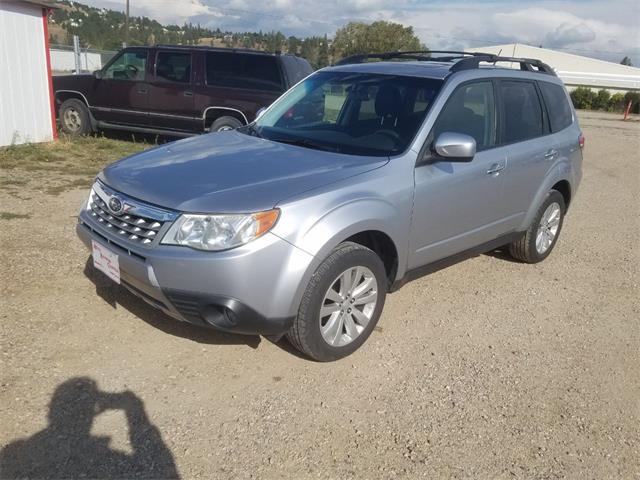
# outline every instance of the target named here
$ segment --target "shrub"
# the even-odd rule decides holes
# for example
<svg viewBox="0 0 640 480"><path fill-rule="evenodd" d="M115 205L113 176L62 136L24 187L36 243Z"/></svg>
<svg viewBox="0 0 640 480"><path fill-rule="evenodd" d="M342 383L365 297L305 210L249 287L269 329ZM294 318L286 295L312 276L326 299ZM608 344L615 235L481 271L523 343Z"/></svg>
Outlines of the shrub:
<svg viewBox="0 0 640 480"><path fill-rule="evenodd" d="M624 109L630 100L632 102L631 113L640 113L640 92L636 91L630 91L625 94L624 99Z"/></svg>
<svg viewBox="0 0 640 480"><path fill-rule="evenodd" d="M596 98L597 94L589 88L585 87L578 87L570 93L571 99L576 109L592 109Z"/></svg>
<svg viewBox="0 0 640 480"><path fill-rule="evenodd" d="M597 92L593 101L592 108L599 110L607 110L608 108L609 102L611 95L608 90L602 89Z"/></svg>
<svg viewBox="0 0 640 480"><path fill-rule="evenodd" d="M607 110L613 112L620 112L624 110L625 106L625 98L624 94L620 93L615 93L609 98Z"/></svg>

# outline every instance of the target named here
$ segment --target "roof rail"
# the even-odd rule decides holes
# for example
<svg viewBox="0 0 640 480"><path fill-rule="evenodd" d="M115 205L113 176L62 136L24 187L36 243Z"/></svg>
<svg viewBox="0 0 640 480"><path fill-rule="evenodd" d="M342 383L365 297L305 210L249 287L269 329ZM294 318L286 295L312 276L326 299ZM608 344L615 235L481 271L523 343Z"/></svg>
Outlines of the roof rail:
<svg viewBox="0 0 640 480"><path fill-rule="evenodd" d="M353 55L342 59L335 64L337 66L341 65L365 63L368 59L388 60L395 59L429 61L450 61L456 59L481 55L487 55L476 52L450 51L440 50L419 50L417 51L401 51ZM446 54L449 56L441 56L433 57L432 54Z"/></svg>
<svg viewBox="0 0 640 480"><path fill-rule="evenodd" d="M188 45L166 44L155 44L154 47L166 48L187 49L200 49L207 50L226 51L231 52L252 53L270 55L281 55L282 53L279 49L274 52L245 48L221 47L217 47L205 45Z"/></svg>
<svg viewBox="0 0 640 480"><path fill-rule="evenodd" d="M539 72L556 76L556 74L552 67L545 63L537 59L513 57L507 57L491 54L481 54L461 59L454 64L450 69L451 72L456 72L466 70L479 68L481 62L491 63L502 62L520 63L520 69L524 71ZM533 67L537 68L536 71Z"/></svg>
<svg viewBox="0 0 640 480"><path fill-rule="evenodd" d="M493 54L480 52L449 51L443 50L425 50L423 51L401 51L353 55L345 58L337 62L335 66L364 63L370 59L384 60L399 59L403 60L436 61L444 62L451 61L456 61L450 68L450 72L454 72L479 68L481 62L491 63L502 62L511 62L520 64L520 69L526 71L539 72L557 76L552 67L541 61L536 59L512 57L505 57ZM445 54L433 57L432 54Z"/></svg>

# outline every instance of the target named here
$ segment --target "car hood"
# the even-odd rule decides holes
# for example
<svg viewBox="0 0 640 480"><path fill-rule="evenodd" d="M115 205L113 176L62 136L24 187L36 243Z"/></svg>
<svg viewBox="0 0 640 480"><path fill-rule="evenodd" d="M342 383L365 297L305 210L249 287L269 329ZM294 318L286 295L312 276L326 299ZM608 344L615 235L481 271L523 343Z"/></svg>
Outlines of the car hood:
<svg viewBox="0 0 640 480"><path fill-rule="evenodd" d="M109 186L130 196L146 202L167 208L187 212L250 212L270 209L286 198L377 168L388 162L388 157L371 157L346 155L316 150L274 142L232 131L202 135L157 147L121 160L105 168L98 177Z"/></svg>

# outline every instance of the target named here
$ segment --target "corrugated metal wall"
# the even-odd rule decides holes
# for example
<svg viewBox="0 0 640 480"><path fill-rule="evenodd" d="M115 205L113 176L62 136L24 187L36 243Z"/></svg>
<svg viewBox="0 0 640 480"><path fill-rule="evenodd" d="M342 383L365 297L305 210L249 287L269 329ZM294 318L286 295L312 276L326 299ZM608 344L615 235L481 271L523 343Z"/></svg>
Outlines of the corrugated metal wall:
<svg viewBox="0 0 640 480"><path fill-rule="evenodd" d="M49 141L53 139L49 91L49 85L46 58L42 12L42 8L34 5L3 0L0 3L0 146L20 143Z"/></svg>

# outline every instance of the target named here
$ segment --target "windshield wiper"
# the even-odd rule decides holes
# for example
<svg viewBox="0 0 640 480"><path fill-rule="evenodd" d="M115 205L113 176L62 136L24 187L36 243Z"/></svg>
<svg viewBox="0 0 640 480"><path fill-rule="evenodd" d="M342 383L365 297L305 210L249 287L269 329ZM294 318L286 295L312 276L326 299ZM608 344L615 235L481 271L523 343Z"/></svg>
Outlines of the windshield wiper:
<svg viewBox="0 0 640 480"><path fill-rule="evenodd" d="M326 151L339 152L340 150L337 146L333 146L317 143L311 140L304 138L293 139L277 138L269 138L269 140L276 142L288 144L313 149Z"/></svg>
<svg viewBox="0 0 640 480"><path fill-rule="evenodd" d="M261 134L259 132L254 123L251 123L241 128L243 131L252 136L254 136L259 138L263 138Z"/></svg>

